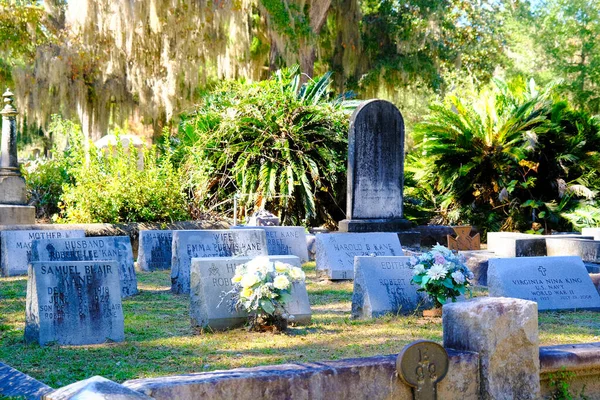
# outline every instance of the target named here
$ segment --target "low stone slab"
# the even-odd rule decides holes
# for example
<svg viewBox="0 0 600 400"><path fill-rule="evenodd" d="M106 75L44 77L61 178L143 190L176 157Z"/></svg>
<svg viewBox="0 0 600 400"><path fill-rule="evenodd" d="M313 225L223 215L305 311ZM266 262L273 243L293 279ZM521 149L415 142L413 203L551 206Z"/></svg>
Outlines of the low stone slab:
<svg viewBox="0 0 600 400"><path fill-rule="evenodd" d="M585 262L596 263L600 263L600 241L586 239L568 238L546 238L547 250L547 256L578 256Z"/></svg>
<svg viewBox="0 0 600 400"><path fill-rule="evenodd" d="M316 235L316 268L318 273L326 275L329 279L334 280L354 279L354 256L404 256L397 233L333 233L331 234L320 234Z"/></svg>
<svg viewBox="0 0 600 400"><path fill-rule="evenodd" d="M172 253L172 246L173 230L139 230L139 242L137 263L140 270L144 271L167 270L171 269Z"/></svg>
<svg viewBox="0 0 600 400"><path fill-rule="evenodd" d="M190 293L190 271L192 258L245 256L252 257L268 254L265 230L259 229L240 229L238 230L197 230L191 231L185 230L173 232L172 256L171 270L172 292L178 294Z"/></svg>
<svg viewBox="0 0 600 400"><path fill-rule="evenodd" d="M459 251L459 254L462 254L466 259L465 263L474 276L472 283L478 285L487 286L488 259L497 257L495 253L489 251L481 250L477 250L475 251Z"/></svg>
<svg viewBox="0 0 600 400"><path fill-rule="evenodd" d="M81 400L85 399L104 400L151 400L152 398L142 393L138 392L100 376L94 376L94 377L65 386L45 396L45 400Z"/></svg>
<svg viewBox="0 0 600 400"><path fill-rule="evenodd" d="M585 236L589 236L593 237L593 240L600 240L600 227L595 227L591 228L583 228L581 232L582 235Z"/></svg>
<svg viewBox="0 0 600 400"><path fill-rule="evenodd" d="M381 316L387 314L408 314L413 312L426 304L426 298L416 291L419 287L410 283L413 275L413 271L408 264L410 257L366 257L360 256L355 258L354 265L354 287L352 301L352 317L357 318L369 318Z"/></svg>
<svg viewBox="0 0 600 400"><path fill-rule="evenodd" d="M493 258L489 260L488 277L489 297L510 297L533 301L537 302L539 310L585 309L600 309L600 298L580 258L571 256L558 257Z"/></svg>
<svg viewBox="0 0 600 400"><path fill-rule="evenodd" d="M232 229L263 229L266 235L268 251L269 255L291 255L299 257L303 264L309 261L306 232L304 227L298 226L233 226Z"/></svg>
<svg viewBox="0 0 600 400"><path fill-rule="evenodd" d="M27 275L28 265L31 260L31 246L34 240L47 239L74 238L84 238L86 233L82 230L19 230L13 230L9 231L0 231L0 269L2 276L6 276Z"/></svg>
<svg viewBox="0 0 600 400"><path fill-rule="evenodd" d="M43 346L55 342L61 345L81 345L103 343L109 341L124 341L124 323L120 292L119 265L113 261L60 261L56 262L42 261L30 263L27 286L25 338L26 342L36 342Z"/></svg>
<svg viewBox="0 0 600 400"><path fill-rule="evenodd" d="M251 260L250 256L237 258L192 258L190 302L190 314L192 326L197 327L208 327L215 330L220 330L232 328L244 325L247 321L248 316L247 312L231 309L231 295L223 296L232 289L231 279L235 274L236 267ZM292 299L288 305L287 310L294 318L293 322L300 324L310 324L312 314L305 283L294 283L291 293ZM295 256L269 256L269 260L283 262L297 267L301 267L300 259Z"/></svg>
<svg viewBox="0 0 600 400"><path fill-rule="evenodd" d="M117 262L121 288L121 295L123 298L131 296L137 293L137 280L134 267L133 254L129 236L112 236L110 237L94 237L70 239L55 239L37 240L32 243L32 261L104 261L113 260Z"/></svg>
<svg viewBox="0 0 600 400"><path fill-rule="evenodd" d="M556 240L588 239L592 240L593 236L584 236L577 234L570 234L570 233L550 235L537 235L507 232L488 232L488 251L493 251L499 257L528 257L543 256L547 255L547 239Z"/></svg>
<svg viewBox="0 0 600 400"><path fill-rule="evenodd" d="M53 389L47 385L7 365L0 362L0 397L5 396L9 398L17 398L36 399L40 398L45 394L53 391Z"/></svg>

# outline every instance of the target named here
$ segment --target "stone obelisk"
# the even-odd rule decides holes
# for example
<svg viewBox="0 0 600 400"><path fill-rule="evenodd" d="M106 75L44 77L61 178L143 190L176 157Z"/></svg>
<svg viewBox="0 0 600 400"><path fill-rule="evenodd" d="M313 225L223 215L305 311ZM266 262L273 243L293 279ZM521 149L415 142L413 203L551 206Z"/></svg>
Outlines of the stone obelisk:
<svg viewBox="0 0 600 400"><path fill-rule="evenodd" d="M4 107L0 113L2 116L2 131L0 153L0 225L25 224L35 224L35 207L27 206L25 181L20 172L17 153L17 140L16 117L18 113L13 104L13 95L8 88L3 95Z"/></svg>

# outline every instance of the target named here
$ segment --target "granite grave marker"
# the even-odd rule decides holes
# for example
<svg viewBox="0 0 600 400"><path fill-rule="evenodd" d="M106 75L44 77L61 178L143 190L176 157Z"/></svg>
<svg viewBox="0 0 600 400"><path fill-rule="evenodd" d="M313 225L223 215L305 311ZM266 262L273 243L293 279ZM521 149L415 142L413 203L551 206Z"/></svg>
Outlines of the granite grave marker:
<svg viewBox="0 0 600 400"><path fill-rule="evenodd" d="M169 230L139 230L138 264L138 268L143 271L168 270L171 268L172 251L172 243L173 231Z"/></svg>
<svg viewBox="0 0 600 400"><path fill-rule="evenodd" d="M354 256L404 256L397 233L333 233L331 234L320 234L316 235L316 268L318 273L327 275L329 279L333 280L354 279Z"/></svg>
<svg viewBox="0 0 600 400"><path fill-rule="evenodd" d="M418 286L410 283L413 275L413 271L408 264L410 257L366 257L360 256L354 258L354 287L352 299L352 317L357 318L369 318L381 316L389 313L396 314L407 314L413 312L422 306L429 305L426 299L421 293L417 292Z"/></svg>
<svg viewBox="0 0 600 400"><path fill-rule="evenodd" d="M538 310L587 309L600 309L600 298L583 264L581 258L573 256L565 256L561 257L532 257L510 258L493 258L488 260L488 284L490 297L510 297L538 302Z"/></svg>
<svg viewBox="0 0 600 400"><path fill-rule="evenodd" d="M42 261L30 263L27 288L25 338L27 342L36 342L42 345L54 342L63 345L82 345L124 340L124 323L120 292L120 280L118 263L111 261Z"/></svg>
<svg viewBox="0 0 600 400"><path fill-rule="evenodd" d="M241 229L237 230L185 230L173 232L171 274L172 292L177 294L190 293L190 271L192 258L246 256L251 257L263 255L268 255L265 231L261 229Z"/></svg>
<svg viewBox="0 0 600 400"><path fill-rule="evenodd" d="M190 302L190 314L193 327L209 327L216 330L226 329L241 326L247 321L248 314L243 311L232 310L230 306L231 300L231 294L222 299L224 293L229 292L233 287L231 280L235 274L236 267L251 260L248 256L237 258L192 258ZM292 299L287 307L287 311L294 316L293 322L300 324L309 324L311 319L311 311L306 287L304 282L295 282L291 291ZM269 256L269 261L279 261L297 267L301 266L300 259L295 256Z"/></svg>
<svg viewBox="0 0 600 400"><path fill-rule="evenodd" d="M37 240L32 243L32 261L105 261L112 260L117 261L121 287L121 295L123 298L131 296L137 293L137 280L134 267L133 254L129 236L107 236L105 237L94 237L67 239L55 239Z"/></svg>
<svg viewBox="0 0 600 400"><path fill-rule="evenodd" d="M235 226L231 229L261 229L265 231L267 242L267 246L269 255L293 255L299 257L302 263L309 262L306 232L304 227L294 226Z"/></svg>
<svg viewBox="0 0 600 400"><path fill-rule="evenodd" d="M86 233L82 230L16 230L14 231L4 231L0 232L0 263L2 275L4 276L27 275L28 271L28 265L31 260L31 245L34 240L47 239L74 238L84 238Z"/></svg>
<svg viewBox="0 0 600 400"><path fill-rule="evenodd" d="M402 231L410 228L410 223L403 218L404 143L404 123L401 113L392 103L382 100L371 100L363 103L354 111L350 123L348 148L347 203L346 219L339 222L339 229L343 232L365 232Z"/></svg>

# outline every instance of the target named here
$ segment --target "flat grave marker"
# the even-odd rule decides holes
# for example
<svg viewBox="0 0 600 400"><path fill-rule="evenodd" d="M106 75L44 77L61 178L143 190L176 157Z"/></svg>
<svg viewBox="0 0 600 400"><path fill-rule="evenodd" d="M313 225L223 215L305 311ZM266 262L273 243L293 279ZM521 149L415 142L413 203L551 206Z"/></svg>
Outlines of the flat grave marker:
<svg viewBox="0 0 600 400"><path fill-rule="evenodd" d="M236 230L182 230L173 232L171 275L172 285L171 289L173 293L182 294L190 292L190 271L192 258L245 256L250 257L268 255L265 230L260 229L240 229Z"/></svg>
<svg viewBox="0 0 600 400"><path fill-rule="evenodd" d="M81 345L103 343L108 341L124 341L124 323L120 292L120 280L118 263L113 261L42 261L31 263L29 270L27 288L25 338L27 342L36 342L43 346L55 342L61 345Z"/></svg>
<svg viewBox="0 0 600 400"><path fill-rule="evenodd" d="M138 268L143 271L168 270L171 268L172 253L172 246L173 230L139 230L138 264Z"/></svg>
<svg viewBox="0 0 600 400"><path fill-rule="evenodd" d="M2 276L28 275L28 265L31 260L31 247L34 240L47 239L74 238L82 238L86 236L84 230L17 230L13 231L4 231L0 232L0 271Z"/></svg>
<svg viewBox="0 0 600 400"><path fill-rule="evenodd" d="M531 257L509 258L491 258L488 262L488 284L490 297L511 297L538 302L538 310L589 309L600 309L600 297L593 284L581 259L575 256L564 256L560 257Z"/></svg>
<svg viewBox="0 0 600 400"><path fill-rule="evenodd" d="M354 289L352 299L352 317L357 318L369 318L381 316L387 314L406 314L411 313L423 306L431 305L421 293L417 292L418 286L410 283L414 272L408 265L409 257L400 256L396 257L366 257L360 256L354 258Z"/></svg>
<svg viewBox="0 0 600 400"><path fill-rule="evenodd" d="M397 233L379 233L343 233L321 234L316 235L316 269L318 273L326 275L329 279L334 280L354 279L354 256L404 256Z"/></svg>
<svg viewBox="0 0 600 400"><path fill-rule="evenodd" d="M137 280L134 267L133 254L129 236L104 236L102 237L93 237L69 239L57 239L37 240L32 243L32 261L106 261L113 260L118 263L121 288L121 295L123 298L131 296L137 293Z"/></svg>
<svg viewBox="0 0 600 400"><path fill-rule="evenodd" d="M293 255L299 257L301 262L306 264L309 260L306 233L305 228L300 226L233 226L232 229L261 229L265 231L268 251L269 255Z"/></svg>
<svg viewBox="0 0 600 400"><path fill-rule="evenodd" d="M235 274L236 267L251 260L251 257L239 257L233 258L226 257L222 258L192 258L190 302L190 316L193 327L209 327L216 330L221 330L241 326L247 321L248 315L245 311L231 310L231 294L223 298L223 294L229 292L233 287L231 280ZM311 319L311 311L306 287L304 282L295 282L291 291L292 299L286 309L294 318L293 322L300 324L309 324ZM279 261L297 267L301 266L300 259L295 256L269 256L269 261Z"/></svg>

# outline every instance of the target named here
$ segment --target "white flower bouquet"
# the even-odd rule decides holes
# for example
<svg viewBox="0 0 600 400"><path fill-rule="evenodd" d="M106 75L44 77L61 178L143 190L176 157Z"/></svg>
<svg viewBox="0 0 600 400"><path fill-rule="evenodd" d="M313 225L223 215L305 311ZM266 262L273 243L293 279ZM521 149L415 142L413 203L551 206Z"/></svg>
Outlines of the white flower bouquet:
<svg viewBox="0 0 600 400"><path fill-rule="evenodd" d="M271 326L287 322L295 319L286 311L286 305L290 302L292 283L305 281L305 274L301 268L277 261L273 262L267 257L257 257L246 263L237 266L232 282L234 286L232 293L235 308L247 311L250 315L250 327L256 329L261 325Z"/></svg>
<svg viewBox="0 0 600 400"><path fill-rule="evenodd" d="M409 264L413 271L413 277L411 282L416 284L420 287L418 291L426 292L436 307L440 307L450 299L455 302L457 297L471 291L470 287L469 279L473 279L473 274L467 267L463 256L457 256L445 247L438 244L432 248L432 251L424 253L418 257L411 257Z"/></svg>

